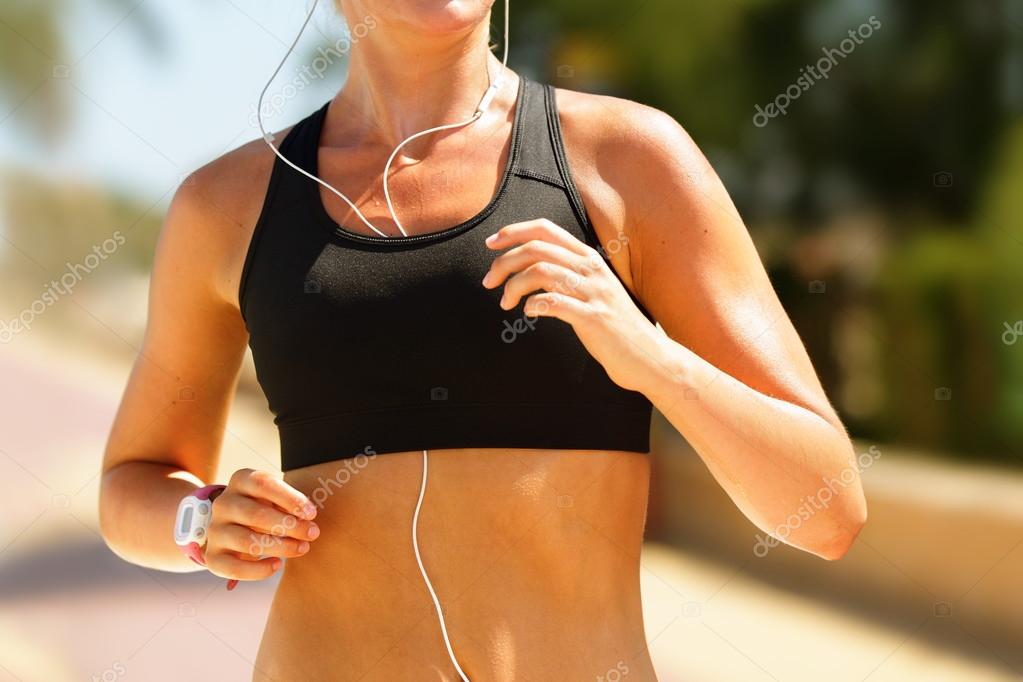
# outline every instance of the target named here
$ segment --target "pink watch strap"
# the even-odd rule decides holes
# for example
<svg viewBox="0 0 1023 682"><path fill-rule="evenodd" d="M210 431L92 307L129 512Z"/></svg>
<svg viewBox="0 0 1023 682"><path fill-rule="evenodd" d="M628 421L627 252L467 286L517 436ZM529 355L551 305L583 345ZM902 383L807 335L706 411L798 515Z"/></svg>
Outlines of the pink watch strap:
<svg viewBox="0 0 1023 682"><path fill-rule="evenodd" d="M201 566L206 567L206 562L203 549L196 541L182 547L184 552L192 561ZM220 494L227 486L219 484L204 486L196 491L191 495L200 500L207 500ZM227 590L232 590L237 586L238 580L230 578L227 582Z"/></svg>
<svg viewBox="0 0 1023 682"><path fill-rule="evenodd" d="M226 489L226 485L218 484L212 484L198 489L191 495L203 501L209 499L215 493L219 494L221 492Z"/></svg>

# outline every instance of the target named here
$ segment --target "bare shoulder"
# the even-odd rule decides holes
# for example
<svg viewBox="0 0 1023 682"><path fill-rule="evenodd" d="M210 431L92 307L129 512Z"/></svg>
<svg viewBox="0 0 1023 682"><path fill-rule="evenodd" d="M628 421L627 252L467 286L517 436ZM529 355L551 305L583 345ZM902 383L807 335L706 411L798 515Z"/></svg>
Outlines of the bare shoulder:
<svg viewBox="0 0 1023 682"><path fill-rule="evenodd" d="M669 114L650 106L627 99L560 88L556 88L557 103L562 124L566 134L606 145L645 145L662 141L684 133L681 127Z"/></svg>
<svg viewBox="0 0 1023 682"><path fill-rule="evenodd" d="M177 270L209 286L212 294L230 304L237 304L237 285L249 241L262 209L275 157L260 137L223 154L189 174L178 188L171 203L161 235L156 259L173 260ZM278 139L282 139L285 132L276 134Z"/></svg>
<svg viewBox="0 0 1023 682"><path fill-rule="evenodd" d="M622 98L557 89L557 100L566 148L574 174L594 192L615 194L619 202L617 214L623 220L629 199L648 202L652 194L670 192L675 200L698 199L710 189L718 189L719 181L706 158L682 125L669 114L653 107Z"/></svg>
<svg viewBox="0 0 1023 682"><path fill-rule="evenodd" d="M731 205L723 188L703 154L683 127L670 115L653 107L622 98L592 94L558 88L556 97L564 141L573 177L598 235L605 245L613 238L628 245L611 262L628 287L637 293L644 250L662 242L656 232L671 224L677 229L686 224L677 220L665 221L665 216L701 211L708 203Z"/></svg>

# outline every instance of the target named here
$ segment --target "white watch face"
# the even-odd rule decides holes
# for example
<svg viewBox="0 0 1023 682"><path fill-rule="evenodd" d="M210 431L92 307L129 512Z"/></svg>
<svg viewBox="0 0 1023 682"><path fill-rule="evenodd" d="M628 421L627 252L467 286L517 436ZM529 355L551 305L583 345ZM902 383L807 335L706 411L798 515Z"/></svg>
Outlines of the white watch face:
<svg viewBox="0 0 1023 682"><path fill-rule="evenodd" d="M205 543L207 530L211 519L212 503L208 500L201 500L193 496L188 496L183 499L179 505L175 524L174 537L176 543L183 546L194 542L200 545Z"/></svg>

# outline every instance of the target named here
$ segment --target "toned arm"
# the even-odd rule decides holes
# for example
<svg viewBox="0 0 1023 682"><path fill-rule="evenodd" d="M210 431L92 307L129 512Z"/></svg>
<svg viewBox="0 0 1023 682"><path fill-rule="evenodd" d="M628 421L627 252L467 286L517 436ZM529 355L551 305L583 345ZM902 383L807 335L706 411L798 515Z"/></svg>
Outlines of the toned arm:
<svg viewBox="0 0 1023 682"><path fill-rule="evenodd" d="M171 533L178 500L215 477L223 435L247 338L234 293L248 235L257 218L270 167L244 147L197 171L178 189L165 220L157 248L150 284L148 321L143 345L132 371L105 452L100 500L101 531L113 551L135 563L167 570L195 570L174 544Z"/></svg>
<svg viewBox="0 0 1023 682"><path fill-rule="evenodd" d="M785 535L784 541L830 560L844 555L865 521L866 509L851 442L825 395L803 345L777 297L745 227L721 182L691 139L673 119L660 111L619 99L559 92L566 143L586 203L602 240L617 239L628 246L611 259L628 286L653 315L668 337L646 356L655 369L643 376L642 389L670 422L689 440L724 490L751 521L768 533ZM814 511L795 528L788 520L808 507Z"/></svg>

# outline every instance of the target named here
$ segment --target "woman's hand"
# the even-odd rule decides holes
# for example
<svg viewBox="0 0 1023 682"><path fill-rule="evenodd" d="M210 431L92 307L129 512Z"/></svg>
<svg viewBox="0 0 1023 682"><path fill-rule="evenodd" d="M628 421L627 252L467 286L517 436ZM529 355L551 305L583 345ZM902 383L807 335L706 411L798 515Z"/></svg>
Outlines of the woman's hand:
<svg viewBox="0 0 1023 682"><path fill-rule="evenodd" d="M500 307L510 311L525 297L524 313L530 317L555 317L571 325L586 349L604 368L615 383L626 389L641 391L647 386L657 385L656 376L664 373L668 365L661 358L666 336L643 315L611 268L597 250L581 242L561 227L544 218L505 226L485 241L490 249L510 249L495 259L482 283L487 289L506 284Z"/></svg>
<svg viewBox="0 0 1023 682"><path fill-rule="evenodd" d="M302 556L309 550L311 541L319 536L318 526L312 521L317 509L305 495L283 481L279 474L243 468L233 474L226 488L214 499L205 552L207 567L215 575L234 580L262 580L274 574L282 566L282 559Z"/></svg>

